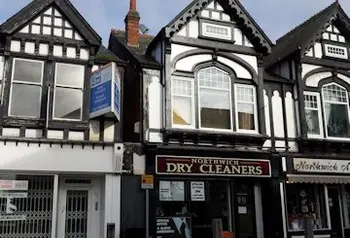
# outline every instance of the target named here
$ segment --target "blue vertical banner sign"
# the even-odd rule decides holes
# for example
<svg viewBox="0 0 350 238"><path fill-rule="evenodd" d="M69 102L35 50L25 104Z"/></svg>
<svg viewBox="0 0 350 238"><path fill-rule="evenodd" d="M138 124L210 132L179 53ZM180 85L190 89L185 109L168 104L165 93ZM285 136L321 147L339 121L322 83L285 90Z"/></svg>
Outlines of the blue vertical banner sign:
<svg viewBox="0 0 350 238"><path fill-rule="evenodd" d="M110 116L111 113L120 121L120 75L117 67L115 63L111 63L104 66L93 72L90 81L90 86L91 90L90 97L90 118L106 115L104 116Z"/></svg>

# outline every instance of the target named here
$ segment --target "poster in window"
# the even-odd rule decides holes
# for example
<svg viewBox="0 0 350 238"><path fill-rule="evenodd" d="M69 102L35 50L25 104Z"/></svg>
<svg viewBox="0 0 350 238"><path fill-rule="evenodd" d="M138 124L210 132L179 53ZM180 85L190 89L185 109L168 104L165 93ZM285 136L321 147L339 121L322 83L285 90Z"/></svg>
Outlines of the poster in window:
<svg viewBox="0 0 350 238"><path fill-rule="evenodd" d="M191 221L190 217L158 217L157 220L156 224L156 228L157 238L191 238Z"/></svg>
<svg viewBox="0 0 350 238"><path fill-rule="evenodd" d="M205 186L204 182L191 182L191 200L194 201L205 201Z"/></svg>
<svg viewBox="0 0 350 238"><path fill-rule="evenodd" d="M185 199L184 182L182 181L160 181L159 186L159 191L160 201L184 201Z"/></svg>

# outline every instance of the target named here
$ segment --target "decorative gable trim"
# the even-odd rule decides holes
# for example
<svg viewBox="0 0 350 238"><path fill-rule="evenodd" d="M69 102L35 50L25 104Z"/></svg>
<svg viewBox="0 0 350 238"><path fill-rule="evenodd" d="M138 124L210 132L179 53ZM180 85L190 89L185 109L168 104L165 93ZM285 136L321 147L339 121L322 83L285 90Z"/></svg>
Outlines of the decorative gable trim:
<svg viewBox="0 0 350 238"><path fill-rule="evenodd" d="M67 19L80 34L80 35L92 45L100 46L102 39L86 21L77 10L70 2L69 0L36 0L31 2L21 10L14 15L1 25L0 26L0 33L11 35L19 31L29 23L35 19L42 11L44 11L50 7L54 7L64 14Z"/></svg>
<svg viewBox="0 0 350 238"><path fill-rule="evenodd" d="M237 23L239 27L249 40L256 48L259 52L266 54L271 52L271 47L272 43L263 31L249 14L238 0L217 0L221 5L224 9L225 13L230 15ZM165 29L165 33L166 37L171 37L182 29L182 27L189 23L192 18L198 17L198 13L214 0L195 0L190 4L177 16L167 25Z"/></svg>

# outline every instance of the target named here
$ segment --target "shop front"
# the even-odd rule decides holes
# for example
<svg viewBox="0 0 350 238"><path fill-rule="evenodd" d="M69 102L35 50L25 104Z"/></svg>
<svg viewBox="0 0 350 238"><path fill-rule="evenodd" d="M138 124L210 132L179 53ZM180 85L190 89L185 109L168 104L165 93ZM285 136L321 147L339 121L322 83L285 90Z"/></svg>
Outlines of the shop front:
<svg viewBox="0 0 350 238"><path fill-rule="evenodd" d="M312 219L311 226L314 231L315 237L330 237L335 238L346 237L350 237L350 160L334 159L302 158L290 158L286 160L287 164L284 199L285 203L285 221L288 237L300 237L304 232L305 227L304 222L305 218Z"/></svg>
<svg viewBox="0 0 350 238"><path fill-rule="evenodd" d="M160 155L156 155L155 160L155 188L153 192L153 200L150 207L152 211L150 219L150 231L158 238L210 238L233 237L247 238L264 237L263 211L262 200L262 184L268 183L271 178L271 164L269 159L228 158Z"/></svg>
<svg viewBox="0 0 350 238"><path fill-rule="evenodd" d="M119 237L120 195L120 174L116 169L116 161L122 158L118 156L118 149L112 145L82 145L45 144L14 142L0 142L0 238L34 237L49 238L63 237L70 238L79 237L83 238L106 237Z"/></svg>

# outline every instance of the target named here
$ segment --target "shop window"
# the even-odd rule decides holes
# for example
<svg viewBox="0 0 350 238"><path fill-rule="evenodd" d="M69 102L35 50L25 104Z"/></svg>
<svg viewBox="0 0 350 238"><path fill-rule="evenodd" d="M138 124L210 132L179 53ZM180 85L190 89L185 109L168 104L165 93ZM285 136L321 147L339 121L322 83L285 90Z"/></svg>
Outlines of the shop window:
<svg viewBox="0 0 350 238"><path fill-rule="evenodd" d="M53 118L63 120L81 120L82 118L83 95L84 81L84 66L68 64L57 63L56 66L55 91L54 102L54 109Z"/></svg>
<svg viewBox="0 0 350 238"><path fill-rule="evenodd" d="M218 232L219 236L222 231L232 231L232 218L230 194L230 190L229 183L225 181L167 181L163 180L158 183L157 191L158 203L156 210L156 215L157 235L165 237L167 234L171 234L175 237L190 237L213 238L213 232ZM250 212L246 204L242 204L243 212L247 213ZM191 234L191 236L186 235Z"/></svg>
<svg viewBox="0 0 350 238"><path fill-rule="evenodd" d="M350 228L350 185L345 185L343 188L342 200L343 206L344 226L344 228Z"/></svg>
<svg viewBox="0 0 350 238"><path fill-rule="evenodd" d="M52 226L53 201L54 193L54 180L53 176L4 175L5 176L0 175L0 237L32 237L51 238Z"/></svg>
<svg viewBox="0 0 350 238"><path fill-rule="evenodd" d="M190 127L194 126L194 111L193 107L194 103L193 96L193 79L189 78L181 78L177 77L172 79L172 118L173 124L177 127Z"/></svg>
<svg viewBox="0 0 350 238"><path fill-rule="evenodd" d="M288 216L288 227L290 231L297 231L304 230L304 218L310 216L313 220L313 230L327 229L326 203L325 200L324 188L322 185L296 184L287 184L286 187L287 204Z"/></svg>
<svg viewBox="0 0 350 238"><path fill-rule="evenodd" d="M329 137L349 137L350 135L349 115L348 112L349 108L348 103L348 98L347 91L342 87L336 84L329 84L324 86L322 90L323 94L324 106L324 112L326 127L326 132Z"/></svg>
<svg viewBox="0 0 350 238"><path fill-rule="evenodd" d="M224 129L228 130L232 128L231 111L231 83L230 76L225 72L219 69L214 67L203 69L198 72L199 90L199 100L200 122L200 127L203 128L220 129Z"/></svg>
<svg viewBox="0 0 350 238"><path fill-rule="evenodd" d="M41 99L43 76L44 62L17 58L13 60L12 81L10 101L9 112L10 116L24 117L39 118L41 109Z"/></svg>

